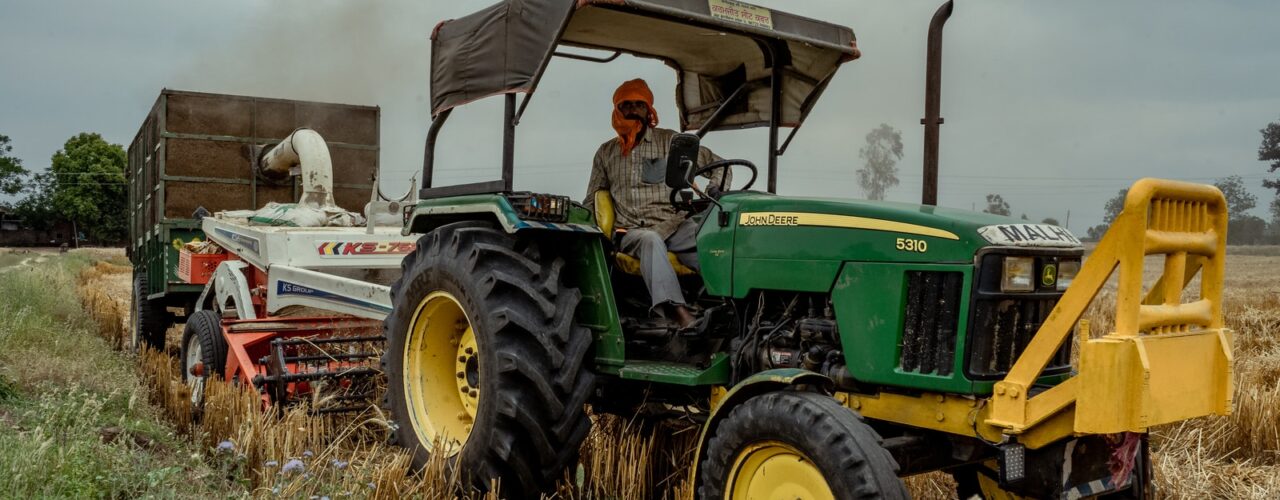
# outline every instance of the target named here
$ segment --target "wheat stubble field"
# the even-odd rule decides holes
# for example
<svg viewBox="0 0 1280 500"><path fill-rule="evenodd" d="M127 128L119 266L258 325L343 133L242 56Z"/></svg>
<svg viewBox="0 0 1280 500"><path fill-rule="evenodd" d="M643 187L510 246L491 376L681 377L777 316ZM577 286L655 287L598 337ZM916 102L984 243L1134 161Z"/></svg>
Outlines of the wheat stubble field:
<svg viewBox="0 0 1280 500"><path fill-rule="evenodd" d="M338 419L311 417L300 411L261 412L254 394L219 383L207 388L207 404L199 420L192 418L186 387L177 381L176 347L181 330L171 329L168 352L149 351L136 356L120 352L129 322L129 269L118 255L74 253L15 273L0 274L0 315L16 319L0 324L0 451L0 489L24 496L70 496L94 490L106 496L189 496L323 498L451 497L458 494L458 480L439 462L418 473L408 472L408 456L385 445L386 421L377 410ZM1235 413L1228 417L1208 417L1152 430L1158 495L1163 498L1280 498L1280 338L1280 271L1280 247L1229 248L1225 297L1225 321L1235 332ZM681 424L646 425L603 416L583 448L582 466L566 476L559 498L679 498L689 494L686 471L697 429ZM909 479L908 484L916 498L955 498L949 476L936 473ZM1089 315L1095 335L1106 331L1112 320L1108 305L1115 295L1103 291ZM53 428L76 419L91 422L88 428L60 433ZM80 360L67 370L41 366ZM60 445L74 448L79 455L53 452ZM113 428L130 439L108 438L105 433ZM82 489L58 487L59 480ZM31 329L45 331L33 339Z"/></svg>

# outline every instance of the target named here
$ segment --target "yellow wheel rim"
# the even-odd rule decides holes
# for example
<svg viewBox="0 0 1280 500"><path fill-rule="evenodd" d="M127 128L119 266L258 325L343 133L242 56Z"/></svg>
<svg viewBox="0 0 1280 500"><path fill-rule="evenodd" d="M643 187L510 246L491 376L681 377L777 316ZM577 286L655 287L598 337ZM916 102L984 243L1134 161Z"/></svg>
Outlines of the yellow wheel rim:
<svg viewBox="0 0 1280 500"><path fill-rule="evenodd" d="M834 499L833 493L818 467L801 452L788 444L776 441L764 441L750 445L737 455L727 480L726 499L745 500L803 499L807 500Z"/></svg>
<svg viewBox="0 0 1280 500"><path fill-rule="evenodd" d="M452 295L442 290L429 293L419 304L409 328L404 355L404 391L414 432L426 448L443 453L448 457L455 456L466 442L474 424L480 399L479 360L479 346L470 322L459 301Z"/></svg>

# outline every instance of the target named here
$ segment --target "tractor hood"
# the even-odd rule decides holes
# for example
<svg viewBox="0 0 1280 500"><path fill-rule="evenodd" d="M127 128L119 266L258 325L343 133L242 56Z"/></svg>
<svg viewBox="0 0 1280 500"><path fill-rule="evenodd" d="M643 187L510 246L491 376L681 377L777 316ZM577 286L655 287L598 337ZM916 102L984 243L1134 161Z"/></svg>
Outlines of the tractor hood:
<svg viewBox="0 0 1280 500"><path fill-rule="evenodd" d="M758 251L770 246L767 238L780 238L790 246L799 246L811 249L807 258L853 260L902 260L906 253L933 262L971 262L977 249L993 246L1079 248L1081 242L1065 228L984 213L907 203L842 199L787 197L762 194L729 195L722 201L740 236L756 232L762 239ZM754 253L752 248L739 246L739 258ZM909 250L900 249L899 239L923 242L902 244ZM756 238L747 237L748 244Z"/></svg>
<svg viewBox="0 0 1280 500"><path fill-rule="evenodd" d="M863 271L879 266L892 266L901 277L901 270L964 270L973 267L979 251L987 247L1025 248L1028 253L1044 252L1039 248L1081 249L1080 243L1067 229L982 213L913 204L839 199L785 197L759 193L735 193L720 198L721 208L713 209L700 229L697 246L702 277L709 293L742 298L754 290L788 290L802 292L828 292L841 286L837 278L849 263L858 263Z"/></svg>

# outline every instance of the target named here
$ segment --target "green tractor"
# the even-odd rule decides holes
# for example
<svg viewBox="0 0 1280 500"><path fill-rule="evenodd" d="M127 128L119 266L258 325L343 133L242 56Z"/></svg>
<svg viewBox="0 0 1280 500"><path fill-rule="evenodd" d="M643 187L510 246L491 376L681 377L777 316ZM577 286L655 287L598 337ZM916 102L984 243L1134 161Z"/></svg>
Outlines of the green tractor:
<svg viewBox="0 0 1280 500"><path fill-rule="evenodd" d="M1230 331L1222 327L1221 300L1226 211L1220 193L1212 187L1146 178L1130 188L1125 210L1086 261L1082 244L1064 228L933 206L928 185L925 205L777 196L777 161L791 140L780 141L780 128L795 133L839 67L861 55L849 28L729 0L508 0L471 15L439 24L432 35L432 124L427 140L420 202L404 210L404 233L423 235L391 291L394 309L385 321L387 402L396 442L412 451L417 465L440 453L482 489L496 481L507 496L534 496L550 490L572 465L592 424L588 410L626 415L676 413L701 423L694 477L697 498L901 498L907 495L900 477L940 470L955 476L963 497L1143 497L1152 494L1147 432L1152 426L1231 410ZM616 250L607 196L590 209L564 196L513 190L515 127L552 56L608 63L622 53L660 59L677 71L681 129L665 161L672 206L698 221L699 272L680 278L705 327L691 335L649 319L649 300L631 257ZM455 106L498 94L506 99L502 180L445 187L432 186L436 137ZM743 159L696 165L699 140L706 132L768 126L765 190L753 190L757 167ZM1105 335L1092 335L1080 316L1116 268L1119 272L1115 323ZM714 199L686 194L691 180L709 169L749 170L750 180ZM1164 278L1144 289L1142 267L1146 255L1165 255ZM1200 274L1199 297L1183 304L1183 286ZM606 51L600 57L561 47Z"/></svg>

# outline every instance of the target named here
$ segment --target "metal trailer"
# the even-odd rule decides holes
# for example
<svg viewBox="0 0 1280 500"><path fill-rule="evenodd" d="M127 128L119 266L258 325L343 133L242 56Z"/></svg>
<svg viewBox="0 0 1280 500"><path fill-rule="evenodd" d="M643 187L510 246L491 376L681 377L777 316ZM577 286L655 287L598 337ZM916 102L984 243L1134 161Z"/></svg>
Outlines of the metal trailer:
<svg viewBox="0 0 1280 500"><path fill-rule="evenodd" d="M167 327L180 318L169 309L180 309L183 317L190 314L203 287L186 283L177 277L179 244L205 237L194 214L200 207L211 213L224 210L257 208L268 202L293 202L301 195L296 179L274 182L253 174L255 152L277 143L297 128L310 127L326 137L334 163L334 197L341 206L361 207L368 199L378 165L380 108L372 107L180 91L163 89L128 149L129 215L129 243L126 249L134 267L133 300L134 323L132 344L136 349L143 341L162 348Z"/></svg>

